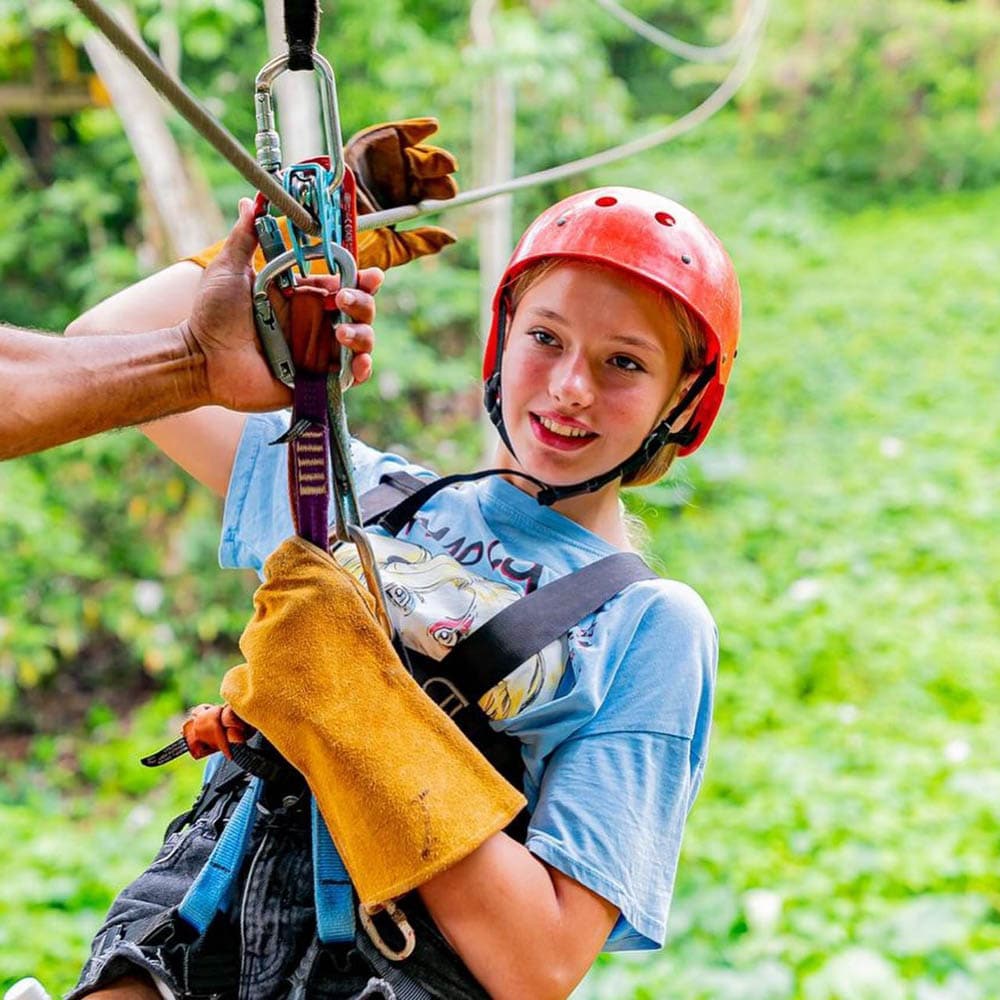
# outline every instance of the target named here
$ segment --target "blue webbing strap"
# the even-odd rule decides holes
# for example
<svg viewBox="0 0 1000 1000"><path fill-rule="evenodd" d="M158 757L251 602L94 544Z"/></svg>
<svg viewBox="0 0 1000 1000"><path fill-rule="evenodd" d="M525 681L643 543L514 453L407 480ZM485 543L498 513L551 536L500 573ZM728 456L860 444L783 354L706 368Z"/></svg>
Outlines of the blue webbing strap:
<svg viewBox="0 0 1000 1000"><path fill-rule="evenodd" d="M263 784L260 778L254 778L234 811L213 851L178 907L178 914L201 933L205 932L218 912L227 908L237 873L247 852L249 837L255 821ZM352 942L355 937L355 918L353 888L346 870L319 812L314 799L311 799L311 832L314 878L314 898L318 937L324 943Z"/></svg>
<svg viewBox="0 0 1000 1000"><path fill-rule="evenodd" d="M314 898L317 926L317 936L323 943L350 942L355 939L355 918L353 888L346 870L313 798L311 802L313 863L314 875Z"/></svg>
<svg viewBox="0 0 1000 1000"><path fill-rule="evenodd" d="M202 781L202 787L207 786L218 771L225 759L220 751L208 756L204 769Z"/></svg>
<svg viewBox="0 0 1000 1000"><path fill-rule="evenodd" d="M247 851L251 831L255 820L263 783L259 778L254 778L248 786L205 865L189 889L178 908L178 914L201 933L205 932L217 913L228 904L236 874Z"/></svg>

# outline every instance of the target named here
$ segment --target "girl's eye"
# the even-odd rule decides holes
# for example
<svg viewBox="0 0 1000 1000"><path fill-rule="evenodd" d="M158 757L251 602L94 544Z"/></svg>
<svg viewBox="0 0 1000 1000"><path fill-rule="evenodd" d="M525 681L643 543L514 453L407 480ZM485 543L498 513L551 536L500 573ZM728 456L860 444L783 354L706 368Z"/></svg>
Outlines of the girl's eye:
<svg viewBox="0 0 1000 1000"><path fill-rule="evenodd" d="M548 346L554 346L557 342L554 336L544 329L536 328L529 331L529 336L541 345Z"/></svg>
<svg viewBox="0 0 1000 1000"><path fill-rule="evenodd" d="M622 371L631 372L638 372L645 371L642 365L632 358L622 355L617 355L610 359L611 365Z"/></svg>

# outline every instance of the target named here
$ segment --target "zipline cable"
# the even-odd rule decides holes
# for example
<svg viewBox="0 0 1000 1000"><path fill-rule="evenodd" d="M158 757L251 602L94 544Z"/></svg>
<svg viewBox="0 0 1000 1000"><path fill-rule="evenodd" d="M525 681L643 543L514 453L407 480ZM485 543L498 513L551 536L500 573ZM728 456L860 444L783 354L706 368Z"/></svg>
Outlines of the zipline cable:
<svg viewBox="0 0 1000 1000"><path fill-rule="evenodd" d="M142 41L97 0L71 0L74 4L142 74L151 85L223 156L233 165L250 184L262 193L299 227L310 233L318 233L318 225L311 215L286 192L275 178L260 167L234 136L220 124L217 120L181 82L164 68L157 58Z"/></svg>
<svg viewBox="0 0 1000 1000"><path fill-rule="evenodd" d="M426 199L416 204L367 214L358 218L358 230L368 230L383 227L475 203L543 184L556 182L618 161L668 142L696 128L725 106L748 78L759 49L770 0L751 0L751 6L737 36L743 35L737 61L721 84L698 106L666 126L637 139L562 165L521 176L499 184L471 190L450 199ZM167 71L141 40L125 27L97 0L71 0L84 13L191 125L255 187L302 229L310 233L317 233L316 221L287 194L274 178L260 167L235 138L181 83Z"/></svg>
<svg viewBox="0 0 1000 1000"><path fill-rule="evenodd" d="M753 0L746 22L747 32L738 60L718 88L691 111L662 128L637 139L566 164L525 175L496 185L467 191L447 200L428 199L411 206L404 206L359 216L359 229L378 228L469 204L543 184L555 182L613 163L670 141L702 124L729 102L748 77L759 49L770 0Z"/></svg>
<svg viewBox="0 0 1000 1000"><path fill-rule="evenodd" d="M726 42L711 46L696 45L682 40L656 27L625 8L615 0L594 0L605 12L649 42L679 57L693 62L706 63L727 61L738 52L749 29L752 8L747 11L738 29Z"/></svg>

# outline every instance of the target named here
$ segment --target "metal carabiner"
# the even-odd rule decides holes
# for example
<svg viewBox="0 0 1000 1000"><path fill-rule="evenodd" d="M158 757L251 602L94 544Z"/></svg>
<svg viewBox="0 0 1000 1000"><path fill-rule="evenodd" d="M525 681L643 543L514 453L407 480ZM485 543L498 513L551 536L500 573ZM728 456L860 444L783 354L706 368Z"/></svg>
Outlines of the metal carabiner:
<svg viewBox="0 0 1000 1000"><path fill-rule="evenodd" d="M289 54L285 53L271 60L262 67L255 78L255 112L257 127L255 142L258 162L265 170L274 173L282 168L280 137L275 127L272 93L274 81L288 69ZM313 52L314 72L319 76L323 131L330 162L333 188L339 185L344 175L343 147L334 73L330 63L318 53Z"/></svg>
<svg viewBox="0 0 1000 1000"><path fill-rule="evenodd" d="M391 961L402 961L411 955L415 947L415 934L404 912L393 901L369 906L359 904L359 914L361 923L372 943L383 956ZM398 950L393 949L385 942L371 917L383 911L388 914L403 936L403 947Z"/></svg>
<svg viewBox="0 0 1000 1000"><path fill-rule="evenodd" d="M276 223L267 221L266 213L256 220L258 233L267 262L255 279L253 294L255 320L259 336L276 379L294 388L295 368L290 349L268 298L268 289L275 280L286 288L294 284L294 268L304 275L311 260L324 259L330 272L339 272L342 289L357 286L357 263L349 248L356 248L355 180L345 166L334 73L328 61L314 51L313 64L320 81L322 119L328 162L321 158L293 165L283 172L283 187L317 220L318 242L311 244L289 219L290 250L279 252L283 245ZM394 634L374 553L363 526L351 469L350 443L342 394L354 383L351 368L353 352L341 345L339 373L327 376L327 421L329 426L334 514L334 540L356 546L367 586L374 599L376 618L391 640ZM275 126L272 96L273 82L288 69L289 55L274 57L258 73L255 82L256 149L259 164L273 174L282 170L281 140ZM333 323L347 322L349 318L339 311ZM266 202L258 200L259 211L266 212Z"/></svg>

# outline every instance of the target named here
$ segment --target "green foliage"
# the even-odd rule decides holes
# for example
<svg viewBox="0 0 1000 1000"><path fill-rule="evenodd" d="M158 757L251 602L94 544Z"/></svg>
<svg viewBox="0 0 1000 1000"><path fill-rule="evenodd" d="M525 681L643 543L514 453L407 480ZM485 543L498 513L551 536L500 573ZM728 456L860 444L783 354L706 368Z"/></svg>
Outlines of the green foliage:
<svg viewBox="0 0 1000 1000"><path fill-rule="evenodd" d="M581 21L602 41L611 67L616 76L628 81L628 89L638 116L642 119L679 116L704 99L726 72L726 64L702 64L694 73L691 66L665 50L650 43L594 4L553 5L549 15L554 26L578 25ZM680 40L694 45L707 46L719 45L728 40L738 29L739 5L723 0L678 0L667 5L660 0L631 0L625 7L652 26Z"/></svg>
<svg viewBox="0 0 1000 1000"><path fill-rule="evenodd" d="M200 767L189 763L165 774L140 767L136 754L159 744L180 719L180 702L163 696L133 715L127 730L117 718L94 728L86 743L66 735L37 741L31 758L18 768L6 767L0 790L0 808L5 834L0 841L0 868L4 873L5 892L0 895L0 990L27 974L41 979L54 994L68 988L89 949L89 942L107 910L112 888L126 885L135 875L143 859L150 860L158 847L166 821L190 806L200 781Z"/></svg>
<svg viewBox="0 0 1000 1000"><path fill-rule="evenodd" d="M126 235L131 220L136 216L135 187L139 177L128 146L110 111L93 111L81 116L76 128L65 127L64 131L87 135L91 161L86 172L80 170L80 156L62 145L54 163L55 179L47 186L35 190L26 186L24 169L13 157L0 162L0 196L7 207L5 224L0 234L0 313L6 323L60 330L84 308L96 302L108 289L137 280L141 276L137 261ZM112 135L106 127L113 123Z"/></svg>
<svg viewBox="0 0 1000 1000"><path fill-rule="evenodd" d="M247 589L245 579L227 576L222 582L206 580L203 572L215 562L217 506L133 432L84 442L0 466L0 537L7 555L0 581L0 621L5 632L0 650L0 717L20 728L33 729L34 703L26 705L14 695L57 680L56 672L70 675L87 690L120 682L139 665L152 678L201 663L216 665L217 650L232 656L232 639L245 615ZM145 484L145 489L123 490L121 483ZM197 679L178 681L191 691L198 686Z"/></svg>
<svg viewBox="0 0 1000 1000"><path fill-rule="evenodd" d="M936 191L983 187L1000 179L1000 89L1000 53L993 4L985 2L943 3L939 0L913 0L905 4L887 4L871 0L857 0L846 12L843 7L807 0L795 5L775 5L763 70L757 77L753 100L742 99L755 119L756 140L761 150L791 163L800 176L829 180L836 198L851 204L922 188Z"/></svg>
<svg viewBox="0 0 1000 1000"><path fill-rule="evenodd" d="M1000 905L995 874L1000 784L993 751L1000 707L995 521L999 451L986 409L1000 365L995 344L1000 189L941 197L940 190L996 181L996 131L982 131L996 71L982 5L931 2L833 7L803 0L774 6L769 49L740 110L665 152L623 164L597 180L655 187L688 203L722 235L743 277L747 331L723 416L710 442L663 484L632 494L661 568L700 590L720 622L722 650L714 742L705 786L689 825L665 952L604 958L578 992L581 999L917 997L984 1000L1000 994ZM148 772L135 759L171 736L186 705L212 699L248 610L249 578L215 569L219 506L130 431L0 465L0 711L7 725L1 774L0 988L22 975L39 974L53 991L69 987L110 898L153 855L163 824L195 794L197 767ZM345 0L325 17L322 47L336 64L347 132L379 119L432 112L443 118L442 141L470 159L474 92L493 63L507 67L519 96L519 168L541 168L618 140L647 115L686 110L706 89L662 54L646 51L591 6L547 5L540 28L517 3L505 5L504 40L492 61L468 50L464 7L398 0L379 9ZM0 317L53 328L146 269L138 174L112 111L95 109L62 121L53 183L33 190L15 157L0 159L0 190L8 212L0 239ZM376 378L348 402L355 431L447 469L470 466L478 452L477 283L470 217L453 214L462 242L439 259L393 272L381 297ZM253 134L250 80L265 55L258 4L199 0L180 5L184 76L241 137ZM660 25L697 42L729 36L728 4L683 2ZM0 73L20 80L30 67L19 11L0 5ZM178 125L227 209L245 189L242 180ZM32 23L80 29L67 4L31 4ZM152 43L167 29L161 4L147 0L138 12ZM518 196L520 221L564 189ZM637 0L632 9L655 20L659 7ZM30 147L30 122L13 123Z"/></svg>

